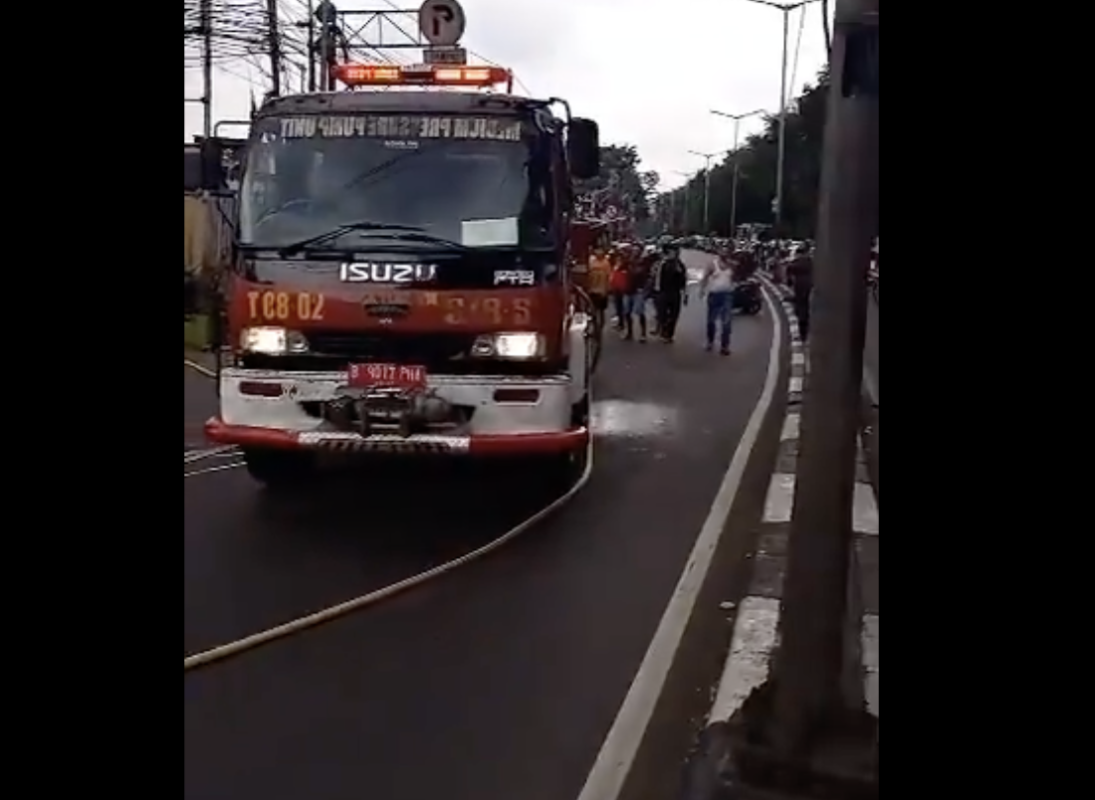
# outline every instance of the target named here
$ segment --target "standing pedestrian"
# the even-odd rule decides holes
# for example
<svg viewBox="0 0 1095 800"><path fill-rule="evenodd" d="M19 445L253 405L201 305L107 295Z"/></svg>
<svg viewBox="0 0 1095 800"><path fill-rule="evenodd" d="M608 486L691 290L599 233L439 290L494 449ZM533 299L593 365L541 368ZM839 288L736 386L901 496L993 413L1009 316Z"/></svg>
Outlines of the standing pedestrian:
<svg viewBox="0 0 1095 800"><path fill-rule="evenodd" d="M626 309L626 320L625 339L630 340L634 337L634 322L637 318L639 325L639 343L646 343L648 334L647 303L650 296L651 268L654 261L636 249L631 254L632 258L629 264Z"/></svg>
<svg viewBox="0 0 1095 800"><path fill-rule="evenodd" d="M792 293L792 305L797 318L800 335L803 342L807 341L810 325L810 302L813 285L814 260L812 252L803 246L795 255L787 266L787 274L791 283Z"/></svg>
<svg viewBox="0 0 1095 800"><path fill-rule="evenodd" d="M664 343L674 342L675 333L687 287L687 271L679 255L679 248L671 244L666 247L665 254L657 266L653 282L653 290L657 315L659 335Z"/></svg>
<svg viewBox="0 0 1095 800"><path fill-rule="evenodd" d="M602 247L596 247L591 255L588 267L587 290L594 308L597 327L603 329L608 302L608 297L611 269L611 265L607 255Z"/></svg>
<svg viewBox="0 0 1095 800"><path fill-rule="evenodd" d="M734 265L727 249L717 254L705 270L701 284L701 296L706 294L706 341L705 350L713 351L716 333L719 332L720 354L729 356L732 327L732 315L734 284Z"/></svg>
<svg viewBox="0 0 1095 800"><path fill-rule="evenodd" d="M617 331L624 331L625 321L628 312L626 304L629 280L626 259L617 251L613 251L610 255L611 270L609 286L615 316L614 323Z"/></svg>

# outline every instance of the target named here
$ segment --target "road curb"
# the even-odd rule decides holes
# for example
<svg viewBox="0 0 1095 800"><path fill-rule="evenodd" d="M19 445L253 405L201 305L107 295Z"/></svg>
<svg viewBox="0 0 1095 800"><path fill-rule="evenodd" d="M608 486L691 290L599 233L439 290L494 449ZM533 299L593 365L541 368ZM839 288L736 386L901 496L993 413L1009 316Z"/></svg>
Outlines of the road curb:
<svg viewBox="0 0 1095 800"><path fill-rule="evenodd" d="M791 339L791 370L787 390L786 410L780 433L780 451L771 475L752 566L753 572L748 590L736 609L729 653L713 703L685 777L682 800L723 800L736 794L729 783L730 749L729 721L753 691L767 680L771 658L779 643L780 598L795 485L794 467L798 452L802 394L809 369L809 353L801 338L792 303L766 278L765 283L781 301ZM879 513L861 438L857 460L857 472L852 522L858 545L853 549L853 580L849 582L848 661L852 667L845 677L845 693L855 705L865 705L874 716L878 717L878 658L879 614L864 602L861 541L871 539L876 553L879 528Z"/></svg>

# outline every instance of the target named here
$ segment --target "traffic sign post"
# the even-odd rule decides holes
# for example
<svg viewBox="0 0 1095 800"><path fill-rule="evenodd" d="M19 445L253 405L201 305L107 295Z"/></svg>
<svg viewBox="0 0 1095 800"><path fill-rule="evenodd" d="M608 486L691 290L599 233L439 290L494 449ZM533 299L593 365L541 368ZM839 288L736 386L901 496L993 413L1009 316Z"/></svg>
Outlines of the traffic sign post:
<svg viewBox="0 0 1095 800"><path fill-rule="evenodd" d="M419 9L418 16L419 30L423 38L431 45L442 48L451 48L458 44L466 29L466 17L463 9L458 0L426 0Z"/></svg>

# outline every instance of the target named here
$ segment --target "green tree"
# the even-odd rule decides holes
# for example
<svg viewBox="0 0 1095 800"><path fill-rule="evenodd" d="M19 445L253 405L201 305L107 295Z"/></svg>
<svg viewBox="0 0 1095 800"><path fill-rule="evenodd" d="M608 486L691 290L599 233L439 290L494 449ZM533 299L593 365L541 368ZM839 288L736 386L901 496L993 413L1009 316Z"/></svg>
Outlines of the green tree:
<svg viewBox="0 0 1095 800"><path fill-rule="evenodd" d="M578 186L579 193L588 197L595 197L597 207L602 208L611 205L639 221L645 220L650 214L650 199L659 180L657 172L641 171L641 160L634 145L607 145L601 148L601 172L596 178L580 182Z"/></svg>
<svg viewBox="0 0 1095 800"><path fill-rule="evenodd" d="M821 157L828 88L828 75L823 71L814 85L808 85L788 108L785 148L784 221L788 235L812 238L816 223ZM729 235L732 202L733 160L738 159L739 170L737 223L772 223L778 148L778 117L768 116L762 133L749 137L741 148L712 169L710 178L709 231L724 236ZM666 226L676 232L702 232L704 177L701 171L685 185L655 199L658 214Z"/></svg>

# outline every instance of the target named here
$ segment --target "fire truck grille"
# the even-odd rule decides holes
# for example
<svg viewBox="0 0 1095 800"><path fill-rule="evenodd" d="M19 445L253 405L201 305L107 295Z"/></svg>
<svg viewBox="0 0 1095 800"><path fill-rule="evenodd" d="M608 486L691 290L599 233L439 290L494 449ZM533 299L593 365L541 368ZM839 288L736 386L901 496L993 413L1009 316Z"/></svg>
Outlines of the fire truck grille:
<svg viewBox="0 0 1095 800"><path fill-rule="evenodd" d="M344 365L350 363L366 363L377 362L421 365L431 372L443 372L451 368L453 364L465 360L475 339L474 335L450 334L380 334L345 331L317 331L308 334L310 350L317 357Z"/></svg>
<svg viewBox="0 0 1095 800"><path fill-rule="evenodd" d="M240 354L237 365L246 368L294 371L329 370L344 370L351 363L387 363L423 366L431 374L468 375L533 376L553 373L558 365L544 361L527 362L469 358L470 350L477 334L453 332L437 333L360 332L332 330L306 332L310 351L304 354L275 356L253 353Z"/></svg>

